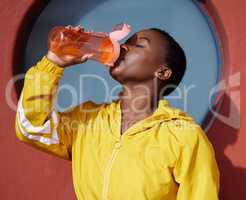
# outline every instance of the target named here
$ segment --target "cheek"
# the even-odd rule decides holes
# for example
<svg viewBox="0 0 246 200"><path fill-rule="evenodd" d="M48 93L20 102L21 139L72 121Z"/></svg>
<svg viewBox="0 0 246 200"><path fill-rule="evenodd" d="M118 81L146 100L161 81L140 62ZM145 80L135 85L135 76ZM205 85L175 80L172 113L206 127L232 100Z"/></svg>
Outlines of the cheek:
<svg viewBox="0 0 246 200"><path fill-rule="evenodd" d="M148 52L137 52L130 54L126 61L127 68L128 67L134 68L138 68L145 67L151 65L151 60L150 56Z"/></svg>
<svg viewBox="0 0 246 200"><path fill-rule="evenodd" d="M143 70L147 72L145 73L150 73L153 68L156 64L156 61L154 57L149 54L151 53L147 52L139 52L129 57L129 59L127 59L127 64L126 62L127 67L138 70Z"/></svg>
<svg viewBox="0 0 246 200"><path fill-rule="evenodd" d="M127 77L131 77L131 76L135 78L136 81L136 79L140 80L144 80L148 79L153 78L154 72L155 71L154 68L155 64L152 59L148 57L148 55L143 54L139 54L131 57L131 58L127 60L126 67L124 68L125 74Z"/></svg>

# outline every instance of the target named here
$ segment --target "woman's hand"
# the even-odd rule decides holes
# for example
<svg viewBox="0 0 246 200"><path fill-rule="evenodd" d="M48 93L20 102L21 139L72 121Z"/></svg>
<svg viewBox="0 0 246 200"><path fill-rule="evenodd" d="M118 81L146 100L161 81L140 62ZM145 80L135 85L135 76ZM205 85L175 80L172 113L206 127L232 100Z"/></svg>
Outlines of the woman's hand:
<svg viewBox="0 0 246 200"><path fill-rule="evenodd" d="M46 56L50 61L64 68L72 65L79 64L86 62L88 59L88 58L92 57L93 54L86 54L81 57L75 56L69 56L71 55L60 57L53 52L49 50ZM83 27L79 26L73 27L69 25L64 28L71 29L72 29L79 32L83 30Z"/></svg>

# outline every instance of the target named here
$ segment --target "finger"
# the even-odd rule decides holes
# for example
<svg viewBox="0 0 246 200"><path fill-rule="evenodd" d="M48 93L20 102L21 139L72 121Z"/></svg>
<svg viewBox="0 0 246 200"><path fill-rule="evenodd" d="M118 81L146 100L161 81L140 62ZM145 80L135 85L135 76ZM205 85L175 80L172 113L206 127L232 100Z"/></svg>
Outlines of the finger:
<svg viewBox="0 0 246 200"><path fill-rule="evenodd" d="M79 32L83 30L81 26L77 26L73 29L78 32Z"/></svg>
<svg viewBox="0 0 246 200"><path fill-rule="evenodd" d="M89 59L86 57L82 57L80 61L83 62L85 62Z"/></svg>
<svg viewBox="0 0 246 200"><path fill-rule="evenodd" d="M82 28L80 29L84 29L85 27L81 25L78 26Z"/></svg>
<svg viewBox="0 0 246 200"><path fill-rule="evenodd" d="M85 30L85 28L81 25L76 26L81 30Z"/></svg>
<svg viewBox="0 0 246 200"><path fill-rule="evenodd" d="M89 53L84 55L89 58L90 58L95 54L91 53Z"/></svg>
<svg viewBox="0 0 246 200"><path fill-rule="evenodd" d="M64 59L68 61L73 60L74 57L71 55L66 55L65 54Z"/></svg>
<svg viewBox="0 0 246 200"><path fill-rule="evenodd" d="M72 29L72 26L71 25L67 25L66 27L65 25L65 28L70 29Z"/></svg>
<svg viewBox="0 0 246 200"><path fill-rule="evenodd" d="M86 54L81 57L81 61L85 61L93 56L92 52L91 54Z"/></svg>

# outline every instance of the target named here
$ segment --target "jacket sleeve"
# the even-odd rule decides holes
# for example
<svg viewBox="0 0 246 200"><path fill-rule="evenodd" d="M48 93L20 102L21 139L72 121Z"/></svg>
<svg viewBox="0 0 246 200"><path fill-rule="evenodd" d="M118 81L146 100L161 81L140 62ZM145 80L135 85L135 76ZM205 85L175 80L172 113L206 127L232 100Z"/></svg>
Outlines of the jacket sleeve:
<svg viewBox="0 0 246 200"><path fill-rule="evenodd" d="M169 125L170 130L174 133L180 144L178 152L177 161L174 168L173 172L175 180L179 185L177 196L177 200L218 200L219 186L219 172L213 148L211 144L200 125L199 125L194 122L185 122L185 120L177 120L176 122Z"/></svg>
<svg viewBox="0 0 246 200"><path fill-rule="evenodd" d="M25 76L24 85L18 104L15 123L16 136L22 141L38 149L55 155L65 159L71 160L71 152L73 136L77 129L76 123L78 123L77 113L75 108L62 113L55 110L53 105L55 100L59 81L64 72L64 69L48 60L45 55L36 65L29 68Z"/></svg>

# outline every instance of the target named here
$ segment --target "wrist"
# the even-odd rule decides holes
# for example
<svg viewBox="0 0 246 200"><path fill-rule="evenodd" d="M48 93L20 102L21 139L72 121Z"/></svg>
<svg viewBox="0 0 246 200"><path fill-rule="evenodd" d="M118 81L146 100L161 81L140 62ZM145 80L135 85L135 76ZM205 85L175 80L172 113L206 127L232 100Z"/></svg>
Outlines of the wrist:
<svg viewBox="0 0 246 200"><path fill-rule="evenodd" d="M48 60L57 65L60 67L64 68L65 66L65 64L57 55L50 51L49 50L46 56Z"/></svg>

